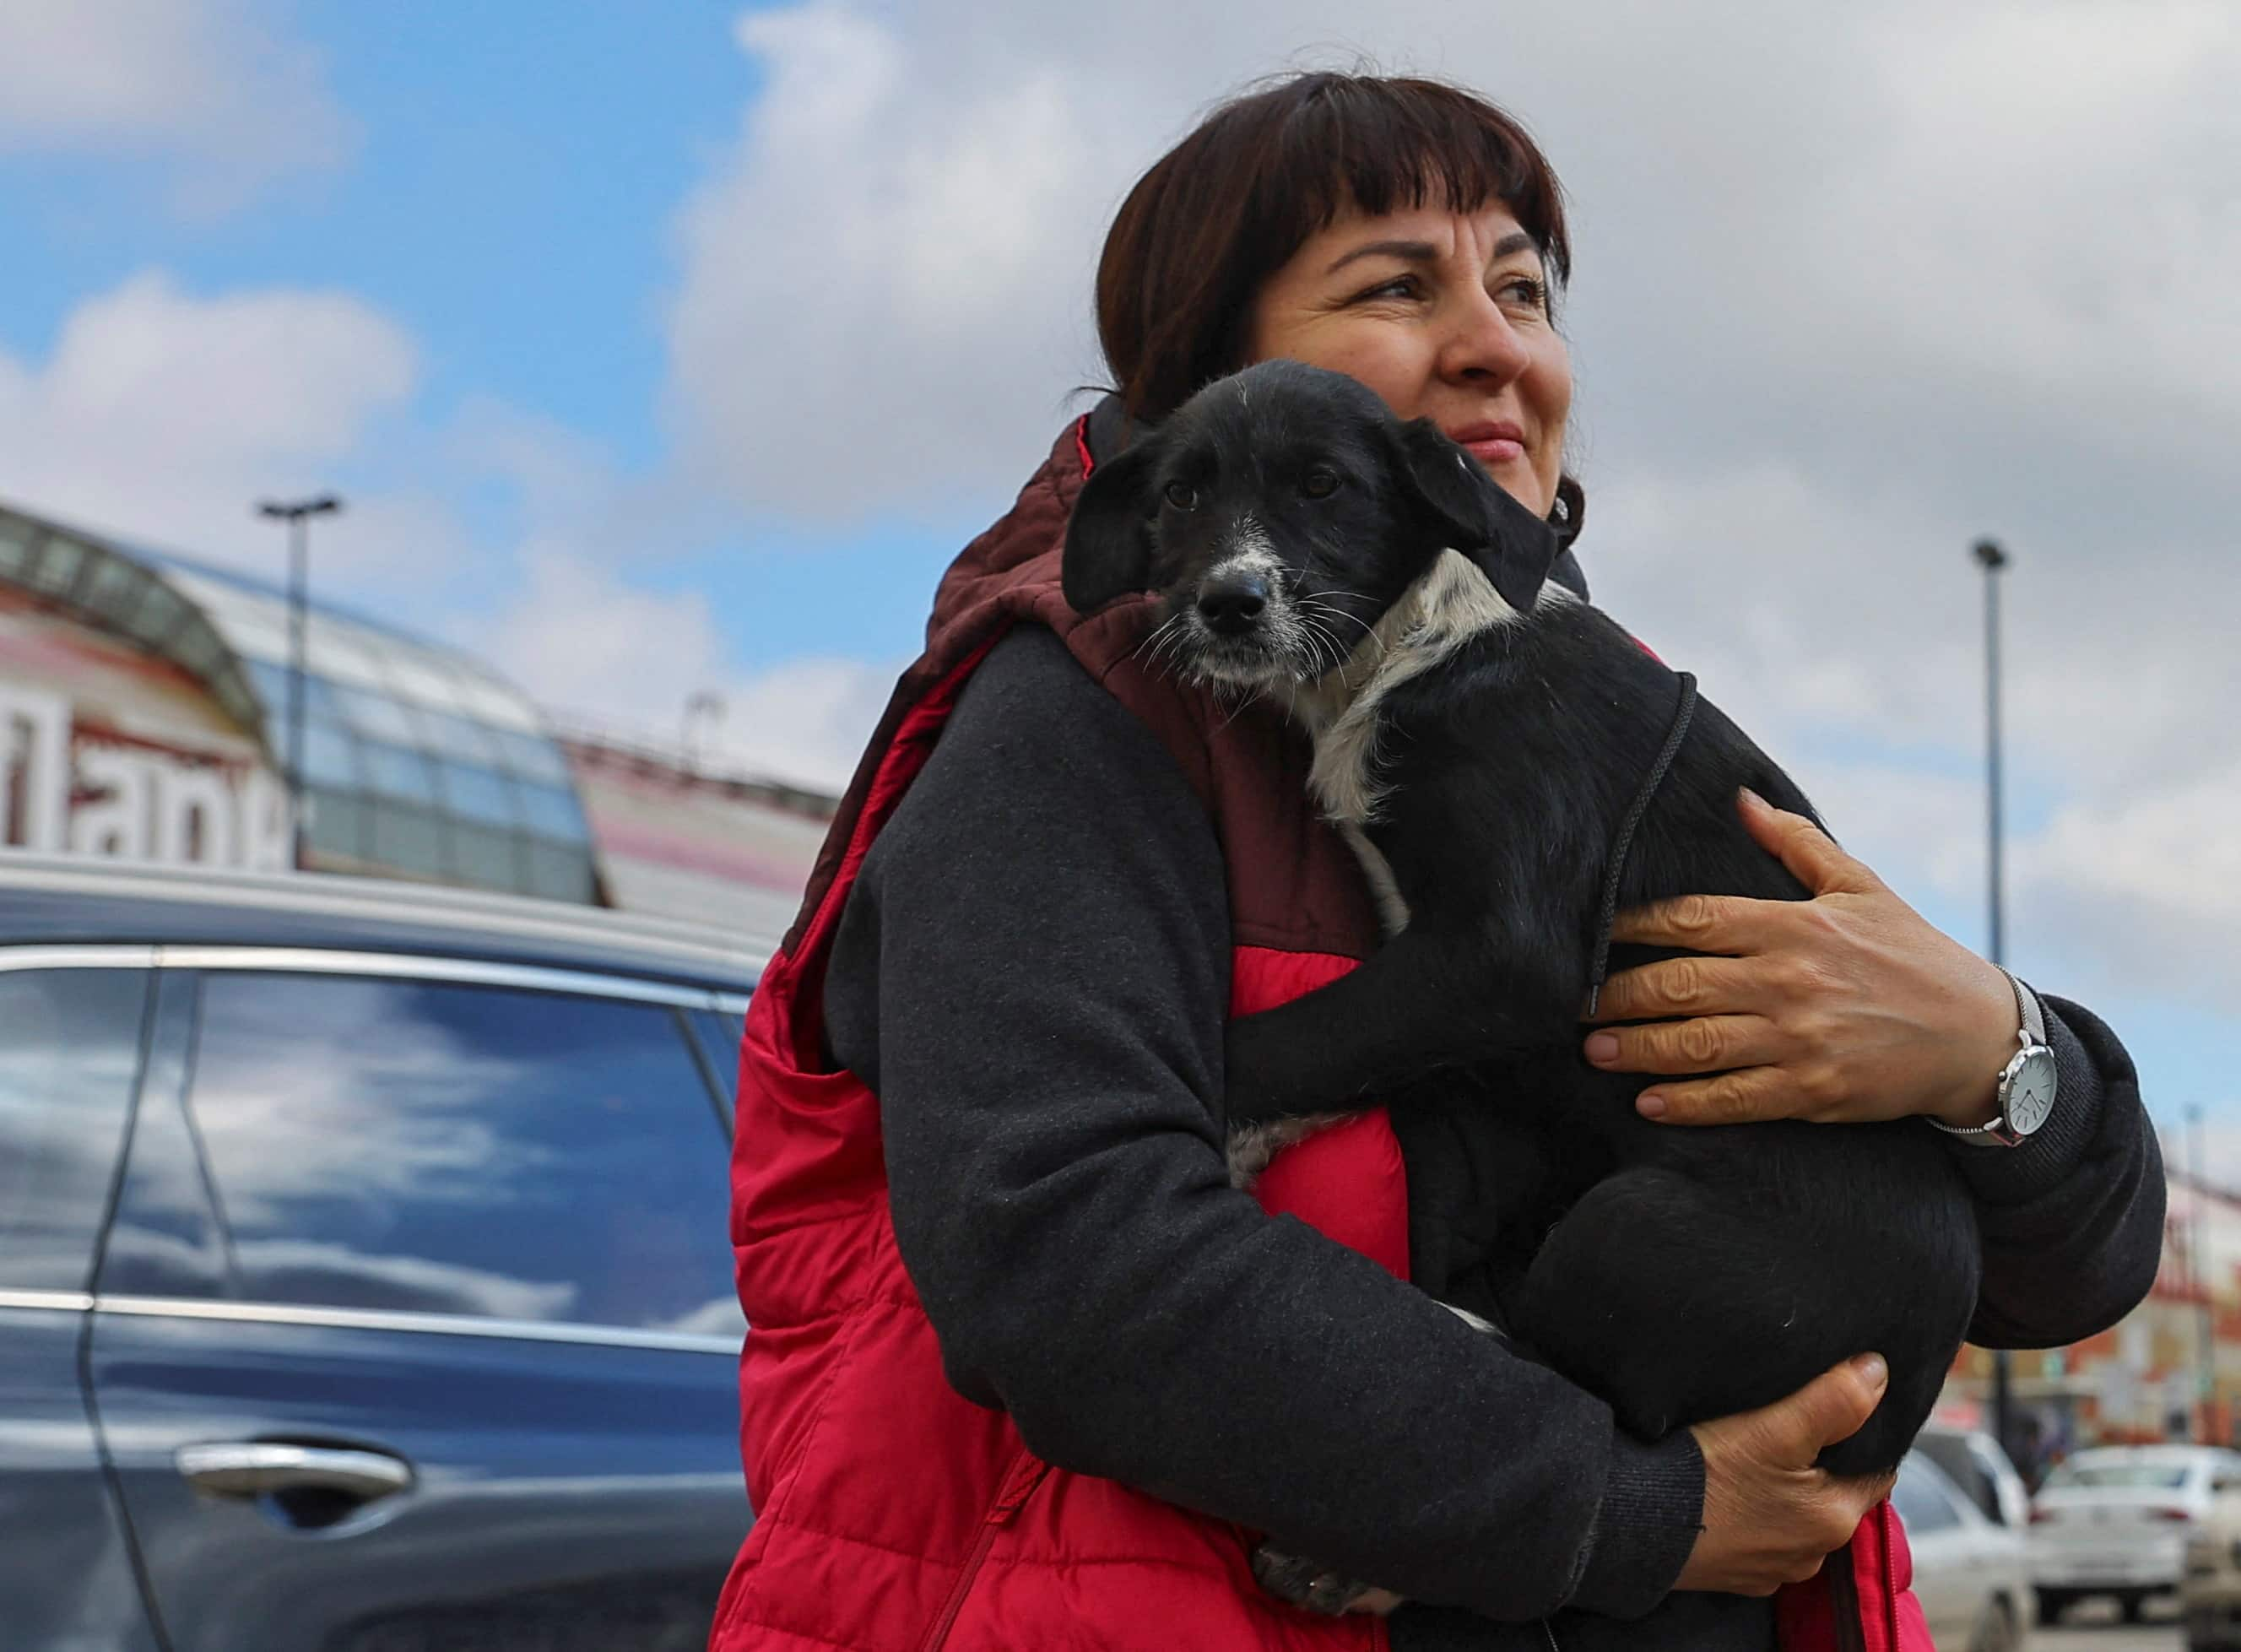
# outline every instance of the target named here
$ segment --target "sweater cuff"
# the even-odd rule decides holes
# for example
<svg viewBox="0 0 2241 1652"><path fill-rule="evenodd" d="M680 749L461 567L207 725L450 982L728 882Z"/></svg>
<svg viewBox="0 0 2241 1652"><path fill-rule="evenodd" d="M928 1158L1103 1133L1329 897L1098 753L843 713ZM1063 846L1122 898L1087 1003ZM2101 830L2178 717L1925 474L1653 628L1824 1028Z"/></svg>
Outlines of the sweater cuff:
<svg viewBox="0 0 2241 1652"><path fill-rule="evenodd" d="M2031 1200L2057 1186L2077 1168L2099 1128L2104 1084L2101 1074L2078 1036L2061 1020L2051 1000L2039 998L2057 1072L2056 1104L2043 1127L2017 1147L1985 1146L1948 1138L1950 1155L1977 1201L1984 1205L2015 1205Z"/></svg>
<svg viewBox="0 0 2241 1652"><path fill-rule="evenodd" d="M1584 1560L1568 1604L1616 1618L1637 1618L1656 1606L1671 1591L1701 1532L1705 1485L1704 1463L1693 1434L1682 1428L1654 1445L1644 1446L1622 1433L1613 1435L1613 1451L1605 1490Z"/></svg>

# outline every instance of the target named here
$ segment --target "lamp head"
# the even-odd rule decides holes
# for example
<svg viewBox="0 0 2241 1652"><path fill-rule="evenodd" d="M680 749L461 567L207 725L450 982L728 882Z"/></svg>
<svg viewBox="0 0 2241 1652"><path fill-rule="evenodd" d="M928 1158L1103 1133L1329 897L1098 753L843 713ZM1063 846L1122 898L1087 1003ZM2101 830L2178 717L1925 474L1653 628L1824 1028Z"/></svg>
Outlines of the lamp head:
<svg viewBox="0 0 2241 1652"><path fill-rule="evenodd" d="M339 513L343 502L334 494L324 494L308 499L290 503L271 500L261 501L258 506L258 514L269 518L288 520L299 519L309 516Z"/></svg>

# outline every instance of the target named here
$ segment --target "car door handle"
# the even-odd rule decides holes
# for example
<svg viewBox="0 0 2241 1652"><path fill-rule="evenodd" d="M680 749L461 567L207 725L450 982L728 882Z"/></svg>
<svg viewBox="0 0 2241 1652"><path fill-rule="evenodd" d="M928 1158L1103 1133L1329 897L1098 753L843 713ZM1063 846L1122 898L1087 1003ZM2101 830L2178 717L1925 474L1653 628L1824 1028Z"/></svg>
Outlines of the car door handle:
<svg viewBox="0 0 2241 1652"><path fill-rule="evenodd" d="M218 1497L252 1498L273 1494L313 1490L332 1493L362 1502L408 1490L415 1479L409 1463L379 1451L264 1441L191 1444L177 1448L174 1460L179 1473L198 1491Z"/></svg>

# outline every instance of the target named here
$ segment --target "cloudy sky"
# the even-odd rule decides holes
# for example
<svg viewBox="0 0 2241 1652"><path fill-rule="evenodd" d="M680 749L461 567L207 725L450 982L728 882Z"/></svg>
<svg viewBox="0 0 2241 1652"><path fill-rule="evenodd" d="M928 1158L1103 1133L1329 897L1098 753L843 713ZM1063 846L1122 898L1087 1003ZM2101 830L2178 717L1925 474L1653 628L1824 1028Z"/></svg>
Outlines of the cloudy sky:
<svg viewBox="0 0 2241 1652"><path fill-rule="evenodd" d="M696 690L726 697L722 739L740 763L813 782L840 779L914 641L939 568L1005 504L1098 371L1087 299L1100 230L1130 180L1225 91L1285 66L1371 64L1460 77L1510 106L1543 138L1570 191L1579 269L1564 314L1580 384L1573 443L1593 504L1583 553L1601 601L1720 699L1799 774L1847 842L1953 933L1983 944L1979 534L2010 547L2010 962L2116 1021L2140 1057L2159 1118L2204 1105L2241 1180L2241 10L2225 0L1871 1L1843 9L1731 0L1201 6L1163 0L1104 9L941 0L915 5L378 7L315 0L0 0L0 498L270 573L282 547L248 512L261 493L332 485L351 508L317 543L321 587L398 623L481 649L553 706L622 727L667 733Z"/></svg>

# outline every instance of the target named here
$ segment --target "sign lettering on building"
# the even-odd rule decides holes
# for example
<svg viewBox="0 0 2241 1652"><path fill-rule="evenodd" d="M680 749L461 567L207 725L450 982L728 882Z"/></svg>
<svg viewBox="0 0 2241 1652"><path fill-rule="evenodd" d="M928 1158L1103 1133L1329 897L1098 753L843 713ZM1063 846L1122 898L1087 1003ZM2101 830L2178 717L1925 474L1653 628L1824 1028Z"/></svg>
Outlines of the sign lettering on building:
<svg viewBox="0 0 2241 1652"><path fill-rule="evenodd" d="M266 768L229 754L189 751L77 725L68 699L22 685L0 682L0 786L4 786L4 806L0 807L0 842L22 849L251 870L280 870L290 865L285 792Z"/></svg>

